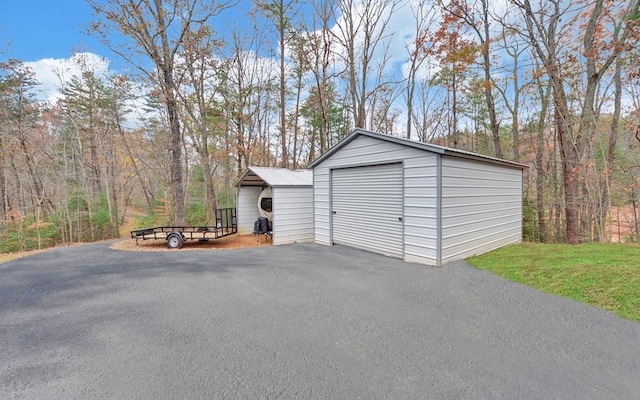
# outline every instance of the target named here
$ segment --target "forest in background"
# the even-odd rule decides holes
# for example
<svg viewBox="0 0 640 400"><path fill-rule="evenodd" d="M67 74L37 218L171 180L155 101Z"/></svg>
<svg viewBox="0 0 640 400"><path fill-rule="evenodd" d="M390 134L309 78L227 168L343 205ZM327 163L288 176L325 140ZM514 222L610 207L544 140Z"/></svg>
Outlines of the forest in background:
<svg viewBox="0 0 640 400"><path fill-rule="evenodd" d="M142 212L141 225L210 225L216 208L235 206L235 180L248 165L303 168L357 127L528 164L524 188L524 239L544 242L637 241L640 230L640 123L639 0L616 1L512 0L491 3L487 0L404 1L396 0L255 0L240 14L241 3L198 0L88 0L96 17L86 28L98 37L129 67L118 72L103 69L104 61L89 53L78 53L70 59L78 73L70 76L59 70L60 86L56 99L41 100L34 72L20 60L0 58L0 252L45 248L57 243L91 241L117 237L125 214ZM217 23L231 14L243 21L232 30L216 31ZM400 14L404 20L402 32L391 21Z"/></svg>

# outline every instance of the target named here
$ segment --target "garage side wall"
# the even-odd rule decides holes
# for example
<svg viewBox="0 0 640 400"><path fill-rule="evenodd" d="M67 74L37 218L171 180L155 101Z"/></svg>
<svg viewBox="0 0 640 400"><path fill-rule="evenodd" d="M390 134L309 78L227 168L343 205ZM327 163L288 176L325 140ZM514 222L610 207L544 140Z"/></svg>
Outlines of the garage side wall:
<svg viewBox="0 0 640 400"><path fill-rule="evenodd" d="M262 187L250 186L241 186L238 188L237 211L237 216L238 234L252 234L255 220L260 216L259 213L257 204L259 196L262 190Z"/></svg>
<svg viewBox="0 0 640 400"><path fill-rule="evenodd" d="M313 242L313 187L272 187L273 209L273 245L293 243Z"/></svg>
<svg viewBox="0 0 640 400"><path fill-rule="evenodd" d="M522 236L522 170L452 157L443 156L442 161L442 262L444 263L483 253L511 243L520 243Z"/></svg>
<svg viewBox="0 0 640 400"><path fill-rule="evenodd" d="M332 245L331 218L331 169L403 162L404 190L403 200L404 240L404 261L433 265L437 265L437 159L438 155L394 143L363 136L359 136L314 168L314 192L313 196L314 214L314 239L317 244ZM384 229L381 229L380 240L384 240Z"/></svg>

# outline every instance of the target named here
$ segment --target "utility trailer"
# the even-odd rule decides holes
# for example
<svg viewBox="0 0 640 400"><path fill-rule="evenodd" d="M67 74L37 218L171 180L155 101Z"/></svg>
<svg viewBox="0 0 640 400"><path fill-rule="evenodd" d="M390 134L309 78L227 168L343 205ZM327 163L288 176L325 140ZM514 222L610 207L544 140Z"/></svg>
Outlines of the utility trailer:
<svg viewBox="0 0 640 400"><path fill-rule="evenodd" d="M138 229L130 232L131 238L136 240L136 245L141 240L166 239L168 248L173 249L181 248L186 240L190 240L207 241L211 239L216 239L237 233L237 220L235 208L216 209L216 217L215 226L164 226L149 228Z"/></svg>

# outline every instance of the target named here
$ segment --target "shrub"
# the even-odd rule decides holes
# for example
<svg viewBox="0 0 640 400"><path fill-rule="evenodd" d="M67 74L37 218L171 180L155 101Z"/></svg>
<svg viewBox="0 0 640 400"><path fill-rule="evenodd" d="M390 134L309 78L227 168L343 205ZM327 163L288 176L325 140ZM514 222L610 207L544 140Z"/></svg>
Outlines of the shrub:
<svg viewBox="0 0 640 400"><path fill-rule="evenodd" d="M56 224L50 221L36 221L32 218L26 218L22 220L10 223L3 224L3 233L0 237L0 252L4 253L33 250L51 247L62 242L60 232Z"/></svg>

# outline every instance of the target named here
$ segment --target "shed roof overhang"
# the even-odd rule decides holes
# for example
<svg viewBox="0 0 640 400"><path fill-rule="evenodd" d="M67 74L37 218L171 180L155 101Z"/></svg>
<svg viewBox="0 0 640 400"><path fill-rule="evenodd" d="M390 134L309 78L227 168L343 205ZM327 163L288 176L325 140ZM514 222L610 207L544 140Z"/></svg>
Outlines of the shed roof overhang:
<svg viewBox="0 0 640 400"><path fill-rule="evenodd" d="M284 168L263 167L249 166L235 183L235 187L244 186L259 186L282 187L311 187L313 183L313 179L312 172L308 170L292 170Z"/></svg>

